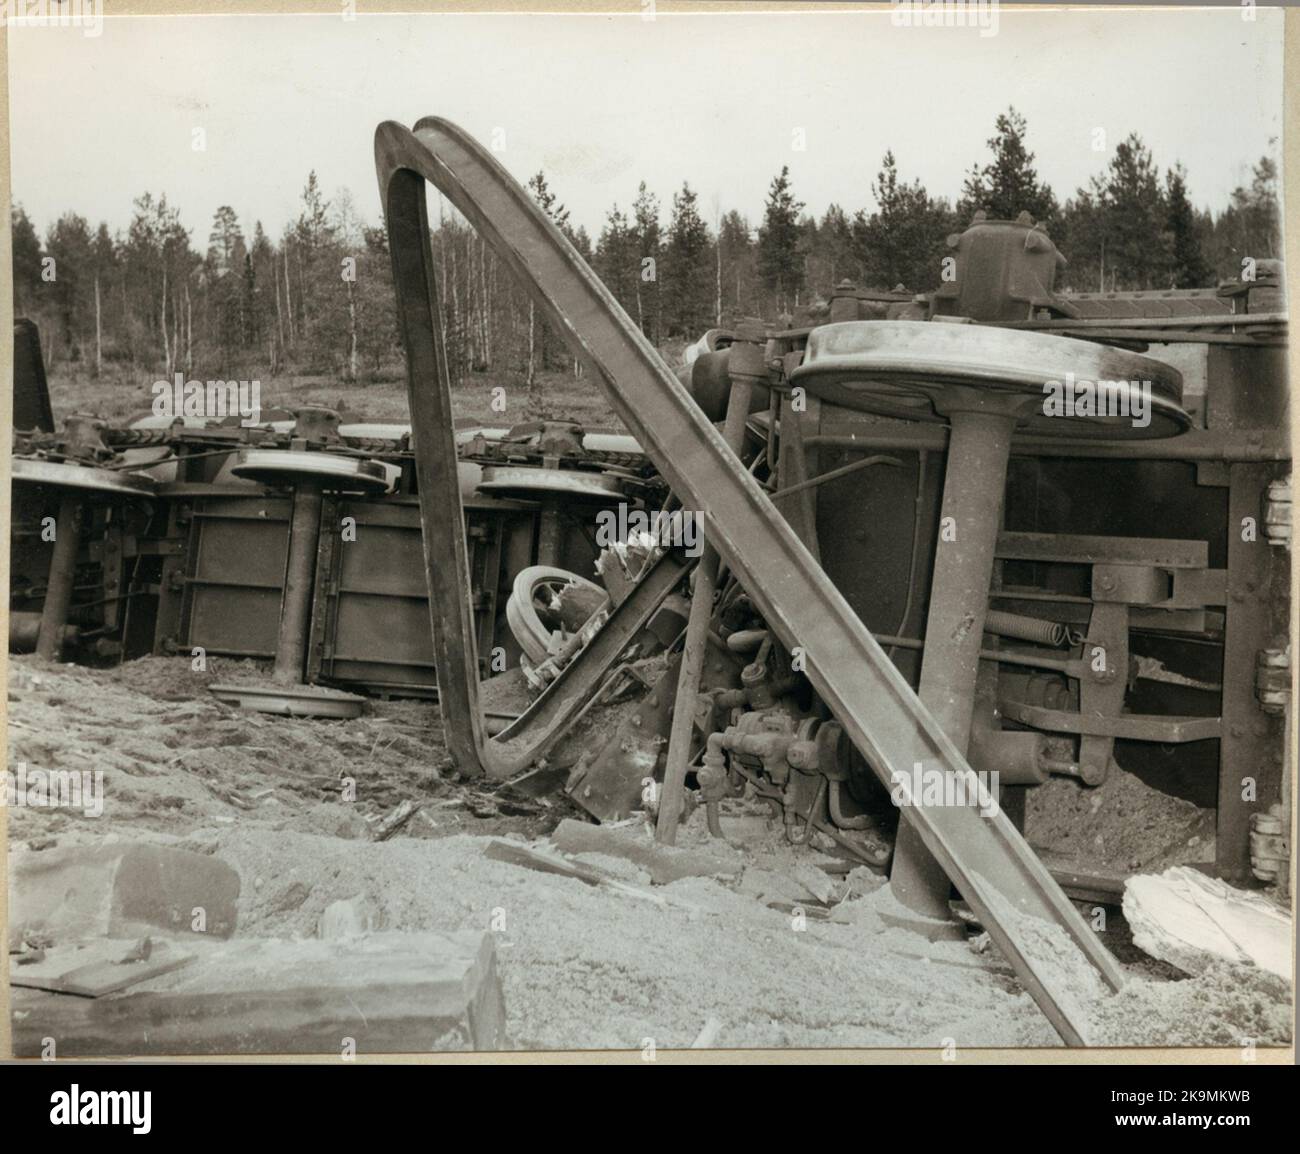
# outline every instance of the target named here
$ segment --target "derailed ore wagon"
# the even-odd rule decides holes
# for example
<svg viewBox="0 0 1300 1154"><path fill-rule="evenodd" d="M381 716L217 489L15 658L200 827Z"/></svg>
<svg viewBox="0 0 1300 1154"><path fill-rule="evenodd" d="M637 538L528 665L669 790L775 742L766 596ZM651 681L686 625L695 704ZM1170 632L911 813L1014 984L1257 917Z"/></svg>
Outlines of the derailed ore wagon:
<svg viewBox="0 0 1300 1154"><path fill-rule="evenodd" d="M703 336L686 368L671 372L561 235L490 155L452 124L381 125L375 145L409 370L411 426L375 426L315 410L257 426L108 428L80 419L20 437L15 466L15 630L47 655L206 651L276 660L274 708L307 709L297 683L438 696L450 753L462 772L508 779L554 751L599 698L634 677L631 659L667 650L662 670L616 731L581 750L564 788L602 822L657 804L659 837L670 842L685 807L703 805L716 832L720 801L746 791L771 802L792 841L829 837L845 856L889 871L896 895L924 919L947 920L955 886L1067 1043L1088 1041L1069 974L1088 968L1113 989L1123 974L1066 895L1114 901L1124 880L1077 859L1054 871L1021 837L1026 794L1059 774L1097 787L1119 766L1218 813L1213 871L1238 885L1285 877L1290 497L1285 321L1277 267L1217 290L1097 294L1056 292L1060 253L1033 221L977 221L953 243L952 277L924 296L835 288L824 315L782 327L751 319ZM433 182L508 263L626 425L630 438L553 423L504 430L455 426L423 196ZM602 537L602 527L647 524L682 527L701 517L707 548ZM43 514L80 527L52 558L32 528ZM525 677L538 695L520 715L499 690Z"/></svg>

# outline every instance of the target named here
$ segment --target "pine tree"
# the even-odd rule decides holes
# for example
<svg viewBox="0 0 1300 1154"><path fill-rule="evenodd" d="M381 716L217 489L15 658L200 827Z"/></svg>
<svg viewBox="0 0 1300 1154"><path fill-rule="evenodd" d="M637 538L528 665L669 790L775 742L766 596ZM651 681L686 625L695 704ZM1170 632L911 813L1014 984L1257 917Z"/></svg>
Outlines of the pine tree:
<svg viewBox="0 0 1300 1154"><path fill-rule="evenodd" d="M563 230L569 224L569 212L562 204L558 203L556 196L550 189L543 170L540 170L529 179L527 187L534 199L552 221Z"/></svg>
<svg viewBox="0 0 1300 1154"><path fill-rule="evenodd" d="M548 344L544 320L537 316L535 305L530 297L528 304L528 351L526 367L526 384L530 416L541 419L546 416L545 400L538 372L539 366L545 368ZM528 190L541 208L562 231L568 232L569 213L550 189L543 171L539 170L528 182Z"/></svg>
<svg viewBox="0 0 1300 1154"><path fill-rule="evenodd" d="M796 199L792 191L788 165L783 167L770 185L758 242L758 271L777 311L790 313L798 302L798 295L803 286L803 270L799 250L799 214L805 205Z"/></svg>
<svg viewBox="0 0 1300 1154"><path fill-rule="evenodd" d="M214 214L212 228L209 237L209 259L213 264L216 275L223 276L237 268L238 258L237 249L243 246L243 235L235 210L226 204L218 208Z"/></svg>
<svg viewBox="0 0 1300 1154"><path fill-rule="evenodd" d="M597 274L625 311L635 315L636 283L639 272L638 248L635 236L626 215L615 204L607 215L593 255L593 265Z"/></svg>
<svg viewBox="0 0 1300 1154"><path fill-rule="evenodd" d="M54 261L54 279L45 285L53 308L56 331L50 334L53 348L69 360L78 361L82 359L88 334L87 317L93 322L93 296L94 274L93 244L88 222L78 214L69 212L62 215L48 230L45 242L45 251Z"/></svg>
<svg viewBox="0 0 1300 1154"><path fill-rule="evenodd" d="M639 186L638 195L633 204L633 226L639 268L636 281L636 319L643 332L656 345L661 337L661 298L658 268L662 255L662 243L658 198L648 190L643 180Z"/></svg>
<svg viewBox="0 0 1300 1154"><path fill-rule="evenodd" d="M1111 284L1118 288L1139 290L1163 287L1168 283L1171 264L1170 241L1165 229L1168 212L1163 189L1151 154L1137 133L1132 133L1116 147L1106 175L1103 203L1106 215L1107 263L1111 270Z"/></svg>
<svg viewBox="0 0 1300 1154"><path fill-rule="evenodd" d="M939 283L942 257L946 255L945 240L956 222L945 201L930 198L919 180L909 184L900 178L893 150L886 152L871 191L879 207L869 218L861 209L853 220L853 234L857 256L867 286L888 290L901 285L913 291L930 289Z"/></svg>
<svg viewBox="0 0 1300 1154"><path fill-rule="evenodd" d="M974 166L966 178L962 200L958 206L958 214L968 220L975 211L984 210L993 219L1015 220L1020 212L1028 212L1040 225L1050 225L1059 210L1052 190L1040 180L1033 166L1034 155L1026 146L1027 121L1013 106L995 120L995 135L986 142L994 157L990 163Z"/></svg>
<svg viewBox="0 0 1300 1154"><path fill-rule="evenodd" d="M105 222L101 222L97 228L92 247L95 338L95 375L102 373L105 323L111 286L118 274L118 248Z"/></svg>
<svg viewBox="0 0 1300 1154"><path fill-rule="evenodd" d="M857 280L861 275L854 249L851 218L838 203L831 203L822 218L817 233L816 267L815 284L819 291L826 292L844 279Z"/></svg>
<svg viewBox="0 0 1300 1154"><path fill-rule="evenodd" d="M722 286L722 309L724 318L734 319L759 313L758 282L753 234L748 221L737 210L730 210L722 217L718 239Z"/></svg>
<svg viewBox="0 0 1300 1154"><path fill-rule="evenodd" d="M1250 185L1240 185L1232 192L1229 206L1214 223L1212 242L1215 269L1222 278L1238 278L1243 274L1243 261L1276 258L1282 253L1282 243L1276 160L1266 155L1252 168Z"/></svg>
<svg viewBox="0 0 1300 1154"><path fill-rule="evenodd" d="M37 312L41 269L42 247L37 231L21 204L14 203L11 208L12 250L12 272L14 292L14 313L16 317L33 315Z"/></svg>
<svg viewBox="0 0 1300 1154"><path fill-rule="evenodd" d="M672 213L664 254L665 309L669 334L692 339L709 326L712 310L714 262L708 229L698 210L698 195L684 181L681 191L674 195Z"/></svg>
<svg viewBox="0 0 1300 1154"><path fill-rule="evenodd" d="M246 321L244 315L243 265L246 254L242 230L234 209L229 206L220 206L214 213L204 267L204 278L210 302L215 331L208 334L220 351L224 372L230 371L227 367L235 349L246 346Z"/></svg>
<svg viewBox="0 0 1300 1154"><path fill-rule="evenodd" d="M1170 283L1173 288L1188 288L1207 287L1211 282L1212 274L1204 257L1201 244L1201 229L1194 209L1187 196L1185 171L1180 163L1166 171L1165 190L1167 207L1166 230L1170 237L1170 254L1171 258Z"/></svg>

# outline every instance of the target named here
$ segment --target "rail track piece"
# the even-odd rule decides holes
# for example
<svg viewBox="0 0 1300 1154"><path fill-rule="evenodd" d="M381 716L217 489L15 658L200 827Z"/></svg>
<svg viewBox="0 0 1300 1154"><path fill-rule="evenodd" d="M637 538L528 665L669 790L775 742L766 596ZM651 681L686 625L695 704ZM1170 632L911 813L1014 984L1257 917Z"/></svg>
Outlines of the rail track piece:
<svg viewBox="0 0 1300 1154"><path fill-rule="evenodd" d="M379 167L390 229L396 229L393 257L399 318L408 355L408 385L426 574L429 592L440 708L449 755L462 771L504 781L539 760L564 735L668 595L681 583L695 561L674 550L663 553L645 572L591 640L527 710L498 735L489 737L481 701L459 467L449 381L439 324L436 288L428 245L428 225L424 194L425 179L404 162L387 166L381 155Z"/></svg>
<svg viewBox="0 0 1300 1154"><path fill-rule="evenodd" d="M969 766L787 523L643 335L560 232L489 152L453 124L428 117L411 129L391 121L378 126L375 143L377 171L385 208L408 374L437 660L449 737L476 702L463 534L458 509L449 385L425 203L425 181L433 183L493 247L567 343L686 507L706 511L707 535L786 646L800 648L813 684L886 786L920 762L972 780ZM1113 990L1124 982L1121 970L1002 811L984 818L975 807L934 807L917 798L913 816L925 841L1067 1045L1087 1045L1087 1011L1076 1001L1071 984L1091 969ZM1044 952L1043 937L1054 938L1055 948Z"/></svg>

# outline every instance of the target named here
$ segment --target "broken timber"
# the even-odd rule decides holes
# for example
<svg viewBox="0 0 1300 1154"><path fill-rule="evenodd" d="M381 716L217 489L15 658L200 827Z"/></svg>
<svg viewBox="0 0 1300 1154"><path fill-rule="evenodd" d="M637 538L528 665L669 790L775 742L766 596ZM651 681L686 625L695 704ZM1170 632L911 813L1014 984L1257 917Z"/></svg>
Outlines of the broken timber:
<svg viewBox="0 0 1300 1154"><path fill-rule="evenodd" d="M379 933L347 941L245 939L187 947L197 955L189 965L116 994L90 999L21 988L12 990L15 1056L40 1056L46 1038L57 1039L57 1057L116 1055L280 1053L338 1055L350 1046L355 1054L411 1053L444 1050L495 1050L505 1046L504 1005L492 933Z"/></svg>
<svg viewBox="0 0 1300 1154"><path fill-rule="evenodd" d="M476 691L478 685L446 355L437 318L441 316L428 229L424 182L432 182L495 250L578 358L686 508L707 510L707 536L787 649L801 651L810 681L887 788L919 763L965 777L973 772L797 535L636 326L553 223L487 150L456 126L440 118L424 118L412 130L392 121L379 125L375 141L377 172L386 218L404 346L436 659L442 684L459 692L460 718L444 710L449 746L468 758L467 771L487 768ZM1002 811L985 818L974 808L917 803L910 812L922 840L970 905L1066 1044L1086 1045L1086 1021L1070 997L1070 976L1091 966L1113 991L1123 983L1122 971ZM1061 931L1055 957L1045 960L1026 921ZM565 671L572 678L583 665L583 653Z"/></svg>
<svg viewBox="0 0 1300 1154"><path fill-rule="evenodd" d="M645 837L641 826L624 827L598 826L565 818L549 836L556 847L566 854L595 853L626 859L646 871L655 885L664 885L686 877L705 876L733 880L741 874L741 856L725 844L692 849L662 845Z"/></svg>
<svg viewBox="0 0 1300 1154"><path fill-rule="evenodd" d="M1216 960L1255 965L1287 980L1291 976L1293 931L1289 914L1263 894L1240 890L1187 866L1171 868L1160 875L1140 875L1128 879L1123 898L1123 911L1133 933L1134 944L1147 953L1192 974L1198 974Z"/></svg>

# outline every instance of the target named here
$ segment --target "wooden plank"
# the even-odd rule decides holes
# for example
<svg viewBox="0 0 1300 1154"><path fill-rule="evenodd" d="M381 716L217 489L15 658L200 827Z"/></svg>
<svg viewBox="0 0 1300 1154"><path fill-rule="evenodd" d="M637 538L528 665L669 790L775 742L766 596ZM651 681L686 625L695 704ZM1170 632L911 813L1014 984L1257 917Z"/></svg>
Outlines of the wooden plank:
<svg viewBox="0 0 1300 1154"><path fill-rule="evenodd" d="M133 953L140 953L138 941L122 939L103 939L95 941L57 945L47 949L43 961L21 965L20 955L10 955L10 985L95 998L127 988L184 966L193 961L195 955L164 941L151 941L148 957L127 958Z"/></svg>
<svg viewBox="0 0 1300 1154"><path fill-rule="evenodd" d="M119 993L91 999L20 988L12 990L14 1055L38 1056L46 1037L57 1039L57 1057L177 1054L372 1054L499 1049L505 1045L505 1010L491 933L380 933L345 941L246 939L196 946L194 963Z"/></svg>
<svg viewBox="0 0 1300 1154"><path fill-rule="evenodd" d="M699 905L673 895L662 895L641 887L626 883L606 871L556 855L542 852L510 842L493 840L483 856L513 865L580 881L587 885L606 889L639 900L647 901L663 908L670 906L697 912Z"/></svg>
<svg viewBox="0 0 1300 1154"><path fill-rule="evenodd" d="M723 841L712 847L696 849L662 845L643 835L640 828L600 826L565 818L551 835L552 842L564 853L600 853L630 861L646 871L655 885L663 885L682 878L700 876L736 879L744 867L740 855Z"/></svg>

